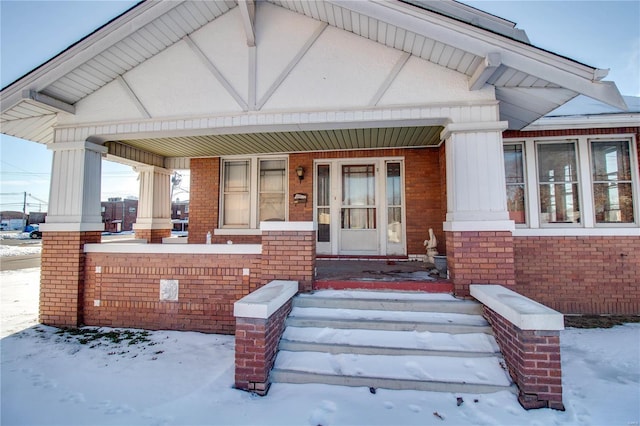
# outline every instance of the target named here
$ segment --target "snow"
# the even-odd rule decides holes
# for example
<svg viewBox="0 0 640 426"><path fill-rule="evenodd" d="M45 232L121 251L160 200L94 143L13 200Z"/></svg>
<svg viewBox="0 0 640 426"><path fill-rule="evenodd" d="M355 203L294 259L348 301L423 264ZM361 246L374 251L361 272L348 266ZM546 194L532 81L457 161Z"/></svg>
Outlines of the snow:
<svg viewBox="0 0 640 426"><path fill-rule="evenodd" d="M37 254L41 253L41 246L16 246L0 245L0 257L19 256L24 255Z"/></svg>
<svg viewBox="0 0 640 426"><path fill-rule="evenodd" d="M478 395L389 390L333 386L273 384L267 397L260 397L234 389L234 340L232 336L170 331L145 332L125 330L138 339L118 342L105 337L92 341L84 335L60 334L58 329L36 324L39 268L0 273L2 313L1 368L1 424L6 425L253 425L458 425L638 425L640 393L640 324L629 324L611 329L567 329L561 333L565 412L546 409L526 411L521 408L513 394L507 391ZM426 367L409 362L404 366L418 375ZM369 367L366 363L359 367L365 375Z"/></svg>

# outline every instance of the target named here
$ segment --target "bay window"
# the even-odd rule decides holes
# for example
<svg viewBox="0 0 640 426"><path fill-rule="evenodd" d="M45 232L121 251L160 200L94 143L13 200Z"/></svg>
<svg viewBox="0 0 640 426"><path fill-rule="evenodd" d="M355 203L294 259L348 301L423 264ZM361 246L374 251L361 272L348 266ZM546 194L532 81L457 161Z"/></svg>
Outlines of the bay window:
<svg viewBox="0 0 640 426"><path fill-rule="evenodd" d="M546 235L562 235L561 228L573 229L569 233L573 235L591 234L588 229L601 228L597 235L619 235L623 230L604 229L609 228L638 227L638 179L639 172L635 136L630 135L589 135L547 138L524 138L516 140L506 140L503 146L507 209L510 217L518 226L516 231L522 235L538 235L539 231Z"/></svg>

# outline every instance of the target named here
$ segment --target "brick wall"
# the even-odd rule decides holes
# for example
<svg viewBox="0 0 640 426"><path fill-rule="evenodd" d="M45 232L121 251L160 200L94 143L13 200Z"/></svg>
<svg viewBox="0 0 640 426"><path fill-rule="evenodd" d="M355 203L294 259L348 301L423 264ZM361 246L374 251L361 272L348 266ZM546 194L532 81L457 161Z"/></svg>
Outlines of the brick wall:
<svg viewBox="0 0 640 426"><path fill-rule="evenodd" d="M636 237L514 237L515 274L517 283L514 290L565 314L640 314L640 239Z"/></svg>
<svg viewBox="0 0 640 426"><path fill-rule="evenodd" d="M292 308L292 303L290 299L272 315L266 319L236 317L235 342L235 384L236 388L253 392L264 396L269 390L269 374L274 365L277 352L278 343L285 327L285 321Z"/></svg>
<svg viewBox="0 0 640 426"><path fill-rule="evenodd" d="M312 290L315 268L315 231L264 231L262 239L262 275L263 285L273 280L289 280L298 281L301 292L308 292Z"/></svg>
<svg viewBox="0 0 640 426"><path fill-rule="evenodd" d="M40 322L44 324L61 327L74 327L83 323L83 298L85 262L84 243L98 243L101 239L101 232L44 232L42 242L39 317Z"/></svg>
<svg viewBox="0 0 640 426"><path fill-rule="evenodd" d="M559 410L564 410L562 399L562 381L560 343L559 331L548 331L522 330L488 307L484 306L484 316L491 325L497 342L504 357L510 376L519 388L519 401L525 409L540 408L551 408Z"/></svg>
<svg viewBox="0 0 640 426"><path fill-rule="evenodd" d="M171 229L135 229L135 237L138 239L145 239L149 243L157 244L162 243L162 239L171 236Z"/></svg>
<svg viewBox="0 0 640 426"><path fill-rule="evenodd" d="M483 232L446 232L447 244L447 261L450 278L454 285L455 295L464 297L469 296L469 284L496 284L511 286L515 284L513 238L510 231L485 231Z"/></svg>
<svg viewBox="0 0 640 426"><path fill-rule="evenodd" d="M204 244L206 241L206 235L208 231L213 231L218 225L219 194L220 158L192 158L190 161L190 202L189 225L189 234L188 243Z"/></svg>
<svg viewBox="0 0 640 426"><path fill-rule="evenodd" d="M84 321L86 325L199 331L232 334L234 330L233 303L261 286L261 255L146 254L87 253L84 300ZM179 280L179 301L160 301L160 279ZM250 272L244 276L245 268Z"/></svg>

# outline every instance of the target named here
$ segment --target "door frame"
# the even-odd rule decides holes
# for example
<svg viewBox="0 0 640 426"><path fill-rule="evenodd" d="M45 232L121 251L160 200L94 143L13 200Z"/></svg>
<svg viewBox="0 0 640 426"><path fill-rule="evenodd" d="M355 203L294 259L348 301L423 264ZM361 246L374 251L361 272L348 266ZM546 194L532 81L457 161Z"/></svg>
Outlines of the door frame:
<svg viewBox="0 0 640 426"><path fill-rule="evenodd" d="M313 222L318 225L318 193L317 189L318 165L329 165L330 211L330 242L316 242L317 254L324 255L357 255L368 256L372 255L387 256L390 251L394 251L391 255L406 255L407 251L406 219L405 170L405 158L401 156L391 156L387 157L365 157L343 158L315 159L313 165L314 186L313 193ZM365 164L375 164L375 171L376 220L377 226L377 249L375 254L352 252L347 253L340 250L342 233L341 234L342 184L342 174L341 169L343 165L362 165ZM394 243L394 250L389 250L387 239L388 231L387 180L386 164L390 162L400 164L401 191L402 231L403 240L400 244Z"/></svg>

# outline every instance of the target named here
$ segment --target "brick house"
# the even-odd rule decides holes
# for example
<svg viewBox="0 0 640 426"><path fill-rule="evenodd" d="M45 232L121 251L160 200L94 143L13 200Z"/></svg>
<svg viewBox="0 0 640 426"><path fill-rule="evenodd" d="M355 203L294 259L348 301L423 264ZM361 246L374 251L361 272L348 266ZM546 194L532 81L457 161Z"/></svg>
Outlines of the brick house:
<svg viewBox="0 0 640 426"><path fill-rule="evenodd" d="M53 325L91 324L233 332L232 303L273 279L297 280L303 292L312 289L315 256L343 256L423 258L428 229L434 229L440 253L446 254L455 294L468 297L470 284L503 284L567 313L640 313L640 231L638 215L638 114L623 121L607 117L600 122L532 126L534 122L580 94L625 111L627 106L613 82L602 81L606 72L535 47L513 23L456 2L434 2L420 6L404 2L292 2L247 0L219 2L142 2L1 91L4 133L46 144L54 152L49 213L44 230L41 288L41 321ZM140 197L134 232L148 244L101 244L100 175L102 158L134 165L140 176ZM190 169L191 181L188 244L171 244L170 182L172 170ZM66 272L57 267L64 257ZM204 244L210 232L213 244Z"/></svg>
<svg viewBox="0 0 640 426"><path fill-rule="evenodd" d="M101 202L101 212L106 232L113 232L132 231L137 217L137 212L138 200L134 199L124 199L117 197L115 197Z"/></svg>

